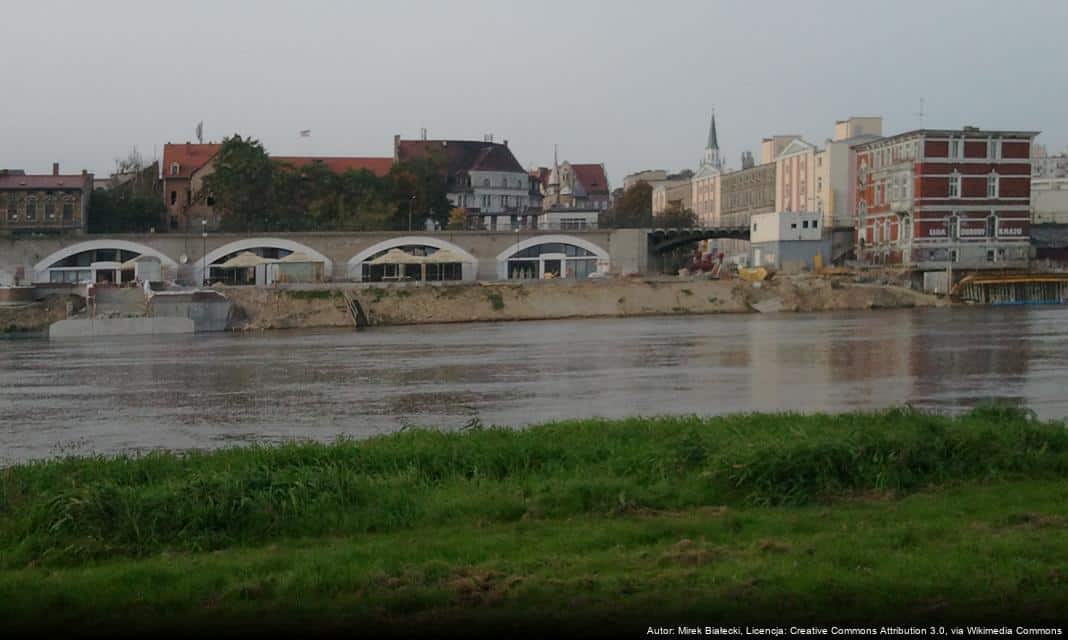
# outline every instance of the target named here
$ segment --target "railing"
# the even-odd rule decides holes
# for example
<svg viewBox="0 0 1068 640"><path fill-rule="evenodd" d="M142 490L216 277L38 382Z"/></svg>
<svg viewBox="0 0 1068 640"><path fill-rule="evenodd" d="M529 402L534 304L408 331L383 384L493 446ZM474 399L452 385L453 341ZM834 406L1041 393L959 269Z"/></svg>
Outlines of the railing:
<svg viewBox="0 0 1068 640"><path fill-rule="evenodd" d="M600 229L598 222L581 224L577 223L526 224L499 224L495 226L491 225L469 225L463 230L476 231L501 232L513 231L520 232L547 231L596 231Z"/></svg>

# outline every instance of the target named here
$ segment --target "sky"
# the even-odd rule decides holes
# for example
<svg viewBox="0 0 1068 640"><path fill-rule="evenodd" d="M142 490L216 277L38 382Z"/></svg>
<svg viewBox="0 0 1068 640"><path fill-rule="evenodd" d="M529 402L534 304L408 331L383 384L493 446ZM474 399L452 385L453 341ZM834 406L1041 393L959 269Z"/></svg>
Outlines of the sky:
<svg viewBox="0 0 1068 640"><path fill-rule="evenodd" d="M1068 3L1062 0L788 1L510 1L184 0L178 3L107 0L3 2L0 6L0 167L47 173L55 160L66 173L86 169L104 176L135 146L146 157L161 153L163 143L193 141L196 124L203 120L205 140L219 140L234 133L257 138L275 155L391 156L393 134L416 139L425 126L430 138L506 140L523 167L551 165L556 144L561 161L605 163L613 188L629 173L644 169L693 170L703 154L710 114L715 109L721 152L729 167L738 168L743 150L758 156L761 137L796 132L821 145L833 133L834 121L854 115L883 115L885 135L920 127L920 99L925 99L923 126L1038 130L1050 153L1068 146L1068 75L1063 60L1063 33L1068 21Z"/></svg>

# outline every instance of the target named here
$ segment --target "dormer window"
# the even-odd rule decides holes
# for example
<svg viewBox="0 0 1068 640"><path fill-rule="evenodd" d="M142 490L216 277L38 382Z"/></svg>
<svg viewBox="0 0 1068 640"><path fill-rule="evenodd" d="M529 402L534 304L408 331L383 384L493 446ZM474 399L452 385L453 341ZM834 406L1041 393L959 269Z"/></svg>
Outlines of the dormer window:
<svg viewBox="0 0 1068 640"><path fill-rule="evenodd" d="M170 173L173 177L179 175L180 171L180 167L179 163L175 162L170 165Z"/></svg>

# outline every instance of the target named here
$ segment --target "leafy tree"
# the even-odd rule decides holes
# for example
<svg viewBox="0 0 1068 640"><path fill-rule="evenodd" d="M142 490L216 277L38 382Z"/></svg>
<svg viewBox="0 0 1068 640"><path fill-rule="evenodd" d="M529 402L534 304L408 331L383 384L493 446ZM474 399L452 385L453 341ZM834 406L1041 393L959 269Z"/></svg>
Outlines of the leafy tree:
<svg viewBox="0 0 1068 640"><path fill-rule="evenodd" d="M433 158L416 158L394 165L388 177L391 187L392 199L395 206L394 229L407 229L409 206L411 206L413 226L421 226L424 219L428 216L443 227L447 224L452 206L447 196L447 185L440 161Z"/></svg>
<svg viewBox="0 0 1068 640"><path fill-rule="evenodd" d="M124 158L115 158L115 172L110 177L108 188L95 190L90 196L88 211L87 229L91 233L113 233L146 232L160 225L165 209L162 199L162 186L159 179L157 162L147 166L135 146Z"/></svg>
<svg viewBox="0 0 1068 640"><path fill-rule="evenodd" d="M462 230L466 228L467 220L466 209L459 207L454 207L450 212L446 230Z"/></svg>
<svg viewBox="0 0 1068 640"><path fill-rule="evenodd" d="M281 221L274 207L276 200L273 192L275 167L259 141L236 134L224 140L215 160L213 173L205 179L205 191L214 194L216 209L222 213L221 223L223 230L241 230L246 231L258 228L282 228Z"/></svg>
<svg viewBox="0 0 1068 640"><path fill-rule="evenodd" d="M162 199L155 194L140 195L125 189L113 190L97 189L90 196L87 226L88 233L118 233L147 232L151 229L158 226L165 208Z"/></svg>
<svg viewBox="0 0 1068 640"><path fill-rule="evenodd" d="M690 209L684 209L676 205L655 217L654 223L655 227L683 229L697 227L698 220L697 215Z"/></svg>
<svg viewBox="0 0 1068 640"><path fill-rule="evenodd" d="M647 182L641 181L627 189L611 208L605 211L601 217L601 226L613 228L648 228L653 224L652 207L652 187Z"/></svg>

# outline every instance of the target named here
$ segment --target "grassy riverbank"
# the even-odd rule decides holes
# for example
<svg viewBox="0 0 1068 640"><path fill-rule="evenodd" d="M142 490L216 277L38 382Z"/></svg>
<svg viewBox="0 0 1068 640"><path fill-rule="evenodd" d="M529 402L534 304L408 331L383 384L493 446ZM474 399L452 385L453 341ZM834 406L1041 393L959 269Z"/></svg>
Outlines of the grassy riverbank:
<svg viewBox="0 0 1068 640"><path fill-rule="evenodd" d="M67 459L0 470L0 618L13 627L140 631L224 625L266 629L289 623L328 633L352 625L424 629L432 621L504 626L518 621L538 626L598 631L618 627L641 636L647 626L785 619L788 623L911 620L997 622L1012 612L1029 621L1055 621L1068 604L1068 430L1013 410L983 409L955 419L907 411L833 416L765 415L560 423L521 431L475 429L460 433L412 431L365 441L111 459Z"/></svg>

